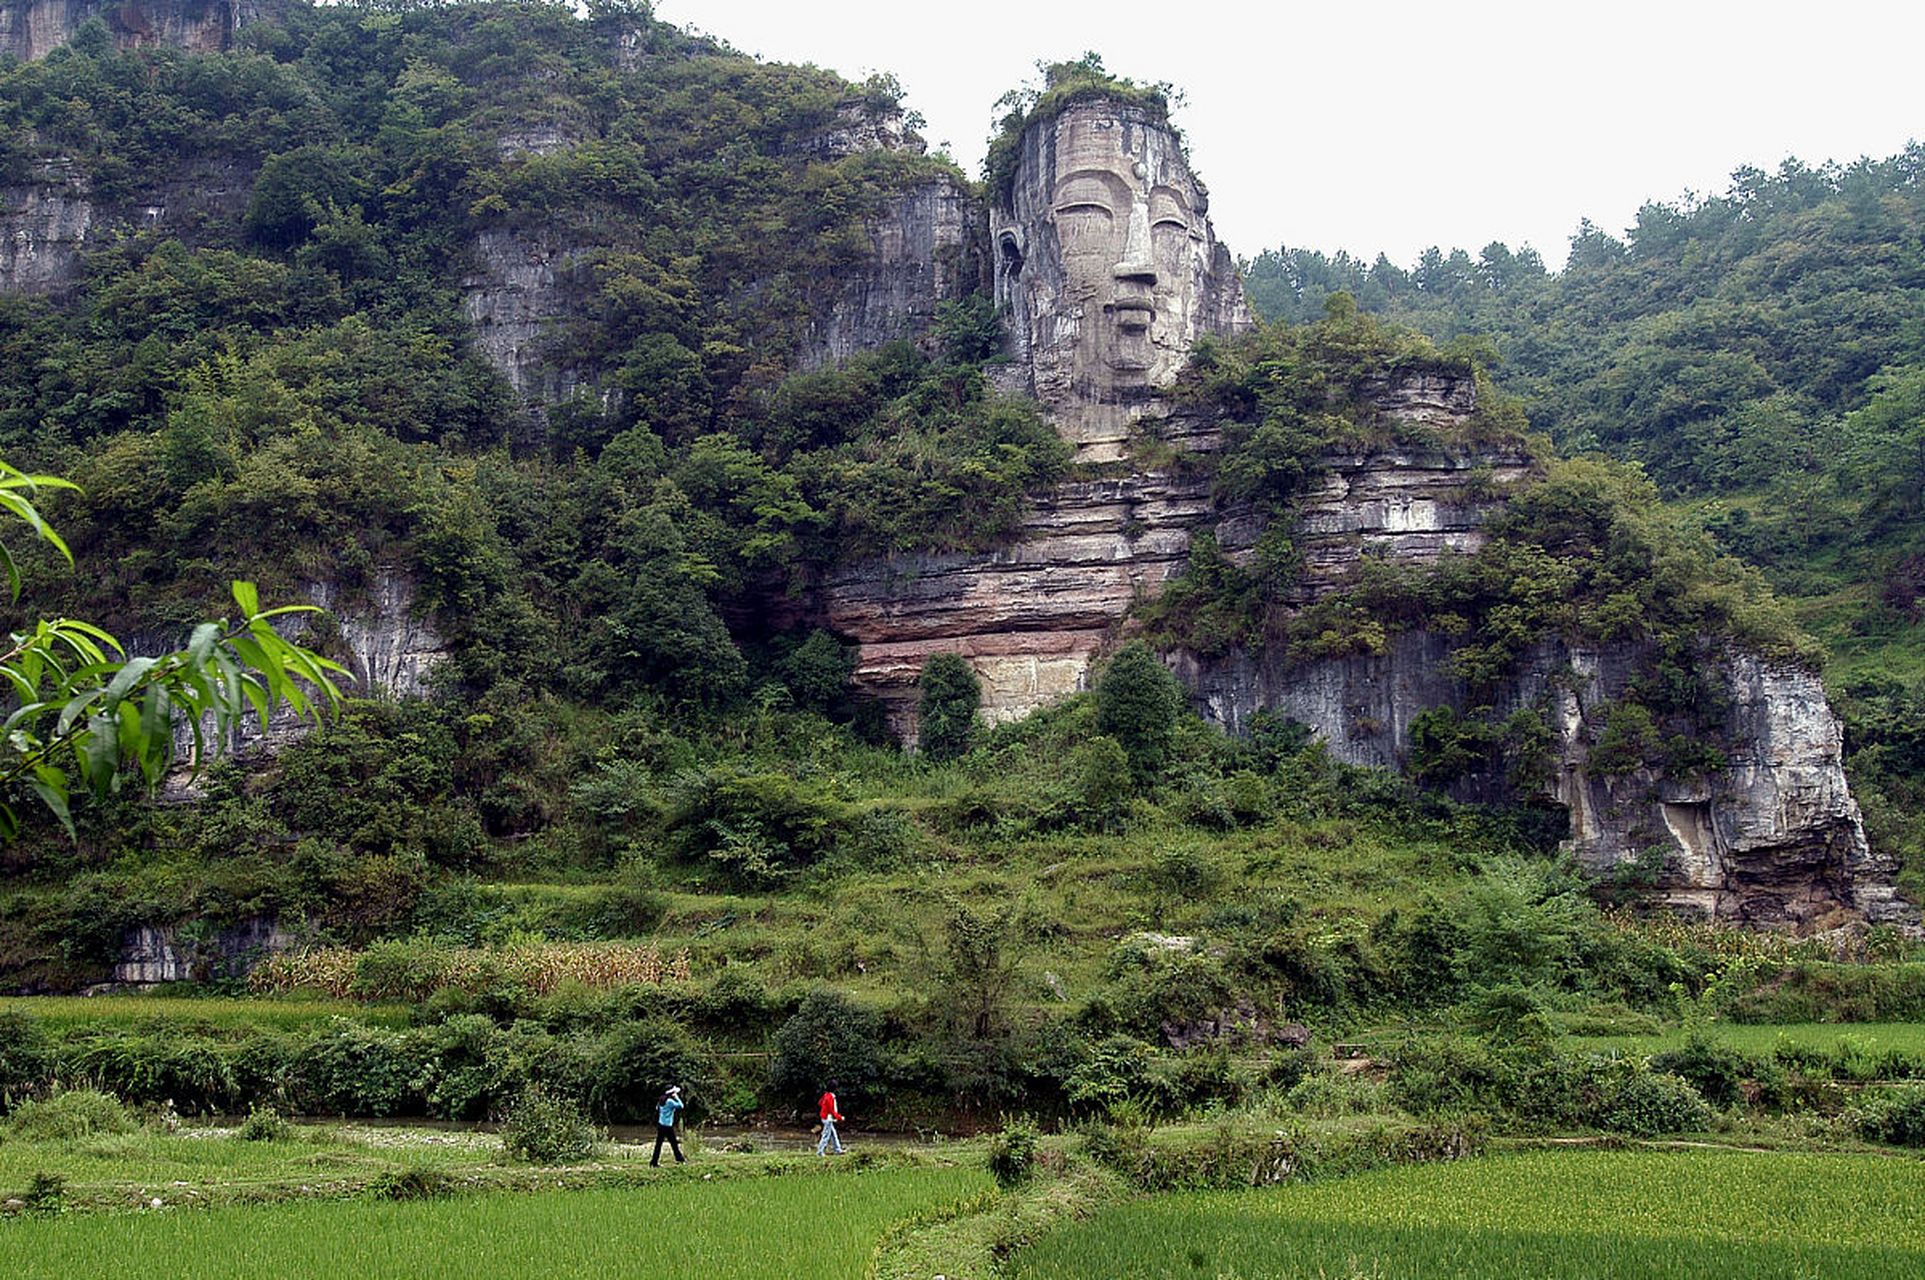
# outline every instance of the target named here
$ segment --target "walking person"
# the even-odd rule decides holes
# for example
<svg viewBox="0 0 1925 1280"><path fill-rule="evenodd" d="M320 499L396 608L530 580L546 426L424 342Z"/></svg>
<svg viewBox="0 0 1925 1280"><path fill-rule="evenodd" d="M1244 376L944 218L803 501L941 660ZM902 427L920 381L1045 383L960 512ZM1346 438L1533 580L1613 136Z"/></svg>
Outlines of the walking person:
<svg viewBox="0 0 1925 1280"><path fill-rule="evenodd" d="M684 1106L679 1086L671 1086L662 1096L658 1104L658 1119L657 1134L651 1163L651 1167L659 1167L659 1160L664 1140L668 1143L678 1164L686 1160L677 1140L676 1125L678 1114Z"/></svg>
<svg viewBox="0 0 1925 1280"><path fill-rule="evenodd" d="M820 1158L832 1147L835 1154L843 1153L836 1126L843 1118L837 1107L837 1102L834 1090L834 1082L830 1080L819 1100L819 1114L821 1129L821 1137L818 1143L817 1153Z"/></svg>

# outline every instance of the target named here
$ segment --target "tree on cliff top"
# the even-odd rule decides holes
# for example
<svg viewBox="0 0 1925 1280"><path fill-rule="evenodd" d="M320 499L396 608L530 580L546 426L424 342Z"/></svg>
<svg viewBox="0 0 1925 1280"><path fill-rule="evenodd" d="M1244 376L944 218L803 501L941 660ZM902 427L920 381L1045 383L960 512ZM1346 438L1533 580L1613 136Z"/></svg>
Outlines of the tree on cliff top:
<svg viewBox="0 0 1925 1280"><path fill-rule="evenodd" d="M1053 63L1037 61L1038 79L1006 92L995 104L998 122L984 159L984 179L989 192L998 199L1006 199L1016 166L1017 147L1022 135L1031 125L1054 118L1076 102L1107 98L1143 108L1150 118L1169 127L1180 139L1181 135L1169 121L1171 106L1182 106L1183 94L1167 81L1144 85L1108 72L1099 53L1087 51L1077 60Z"/></svg>
<svg viewBox="0 0 1925 1280"><path fill-rule="evenodd" d="M931 760L941 761L955 759L969 748L981 699L980 683L975 673L958 654L945 652L932 655L919 676L919 741L921 752Z"/></svg>

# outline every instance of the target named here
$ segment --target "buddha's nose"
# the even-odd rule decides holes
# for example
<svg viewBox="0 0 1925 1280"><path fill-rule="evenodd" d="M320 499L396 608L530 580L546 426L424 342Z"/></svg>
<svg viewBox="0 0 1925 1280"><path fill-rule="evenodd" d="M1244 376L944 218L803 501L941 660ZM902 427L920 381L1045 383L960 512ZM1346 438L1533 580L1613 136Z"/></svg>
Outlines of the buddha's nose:
<svg viewBox="0 0 1925 1280"><path fill-rule="evenodd" d="M1119 262L1113 269L1113 276L1118 281L1153 289L1158 281L1151 251L1151 239L1147 204L1140 198L1134 202L1124 246Z"/></svg>
<svg viewBox="0 0 1925 1280"><path fill-rule="evenodd" d="M1116 286L1111 307L1118 326L1126 332L1140 332L1150 328L1154 317L1154 292L1158 276L1153 265L1145 262L1123 262L1113 269Z"/></svg>

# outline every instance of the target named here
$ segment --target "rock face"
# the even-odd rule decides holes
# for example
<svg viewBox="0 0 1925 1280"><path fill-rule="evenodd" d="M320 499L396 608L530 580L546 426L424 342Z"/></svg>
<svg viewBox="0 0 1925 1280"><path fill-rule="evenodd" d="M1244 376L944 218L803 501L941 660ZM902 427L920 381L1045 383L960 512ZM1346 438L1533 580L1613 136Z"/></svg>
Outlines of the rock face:
<svg viewBox="0 0 1925 1280"><path fill-rule="evenodd" d="M48 161L38 164L29 182L14 186L0 186L0 292L51 294L76 283L80 273L80 253L95 222L95 211L84 184L68 162Z"/></svg>
<svg viewBox="0 0 1925 1280"><path fill-rule="evenodd" d="M118 49L152 46L175 47L198 53L220 52L230 47L237 33L273 6L271 0L5 0L0 3L0 53L10 53L23 60L40 59L70 40L87 20L100 18Z"/></svg>
<svg viewBox="0 0 1925 1280"><path fill-rule="evenodd" d="M869 225L870 254L837 275L819 300L794 362L801 369L824 367L898 339L926 339L939 304L987 288L984 224L979 203L953 177L939 175L910 185L895 195ZM473 328L477 348L536 413L591 386L592 371L573 366L558 341L562 324L582 307L591 289L587 269L600 253L627 249L646 227L623 209L609 209L577 218L573 224L518 225L484 229L474 241L471 268L462 281L464 315ZM827 162L872 149L920 152L922 143L906 131L900 114L865 102L847 102L823 130L793 142L782 154ZM559 124L513 125L502 134L500 145L507 154L562 150L586 140ZM753 280L740 286L751 298L759 286Z"/></svg>
<svg viewBox="0 0 1925 1280"><path fill-rule="evenodd" d="M1250 510L1218 508L1208 479L1193 471L1154 471L1068 485L1036 501L1019 543L991 555L905 555L838 570L822 585L822 623L858 643L856 685L884 702L890 724L913 742L916 677L929 654L947 649L968 658L984 685L984 715L992 721L1014 719L1085 686L1094 659L1118 640L1131 607L1185 567L1193 533L1210 528L1233 559L1249 551L1263 528ZM1529 461L1511 451L1449 452L1332 455L1319 482L1303 502L1296 542L1305 559L1304 602L1343 581L1366 553L1408 563L1429 563L1448 551L1475 550L1490 501L1472 498L1465 484L1474 468L1498 485L1525 475ZM1412 423L1445 413L1468 415L1475 395L1468 380L1425 374L1384 389L1385 412ZM1213 424L1177 419L1158 424L1161 435L1196 446L1213 443Z"/></svg>
<svg viewBox="0 0 1925 1280"><path fill-rule="evenodd" d="M947 649L967 658L984 685L983 713L991 722L1012 719L1084 687L1090 665L1112 636L1138 595L1161 584L1185 564L1190 534L1214 514L1207 483L1193 478L1149 475L1067 485L1035 504L1022 542L994 555L907 555L844 569L823 584L824 624L858 643L856 686L883 701L892 727L909 742L915 740L915 681L928 655Z"/></svg>
<svg viewBox="0 0 1925 1280"><path fill-rule="evenodd" d="M832 364L895 340L926 337L940 304L982 290L986 266L979 206L959 184L944 175L910 187L871 226L872 253L867 263L837 276L835 296L813 325L800 361L805 369Z"/></svg>
<svg viewBox="0 0 1925 1280"><path fill-rule="evenodd" d="M1634 865L1666 903L1688 913L1757 925L1820 927L1854 914L1876 922L1916 918L1892 888L1897 866L1871 851L1842 767L1842 729L1815 674L1729 649L1707 657L1721 705L1707 736L1729 746L1723 767L1682 776L1647 767L1605 773L1589 761L1611 707L1642 672L1643 653L1634 646L1591 650L1548 641L1528 652L1489 706L1498 718L1520 709L1538 710L1553 732L1545 795L1570 811L1572 849L1585 868L1604 876ZM1233 730L1244 728L1259 710L1273 711L1313 727L1340 761L1399 770L1409 765L1412 720L1430 708L1470 709L1469 691L1447 666L1454 642L1431 631L1396 635L1384 653L1298 664L1240 653L1213 661L1180 654L1175 665L1202 712ZM1503 793L1502 779L1473 779L1484 795Z"/></svg>
<svg viewBox="0 0 1925 1280"><path fill-rule="evenodd" d="M103 201L96 196L85 173L70 159L57 157L37 161L27 182L0 188L0 292L42 295L59 293L80 283L82 251L104 246L123 233L157 229L192 246L220 236L245 207L254 177L249 167L217 156L187 159L128 197Z"/></svg>
<svg viewBox="0 0 1925 1280"><path fill-rule="evenodd" d="M433 669L449 652L447 644L428 621L416 615L414 581L396 569L379 569L363 590L350 595L332 583L313 583L305 591L310 601L328 611L337 637L317 647L349 669L350 677L341 685L348 696L404 698L428 696ZM250 714L222 746L235 754L274 750L307 734L313 722L282 704L264 729ZM175 732L175 752L181 763L164 793L171 799L188 799L196 792L188 764L193 744L192 725L181 722ZM151 637L133 646L136 651L157 652L173 648L173 638ZM287 633L310 643L307 616L292 615Z"/></svg>
<svg viewBox="0 0 1925 1280"><path fill-rule="evenodd" d="M144 986L183 981L208 981L241 976L269 954L290 948L295 940L270 918L255 917L206 937L189 937L185 929L168 926L142 926L132 930L122 939L121 954L113 969L113 983L125 986Z"/></svg>
<svg viewBox="0 0 1925 1280"><path fill-rule="evenodd" d="M1842 732L1815 674L1728 649L1706 655L1717 704L1707 736L1729 746L1722 767L1684 778L1650 768L1608 774L1589 763L1610 711L1650 656L1636 646L1585 649L1547 640L1526 654L1488 706L1498 719L1522 708L1540 712L1553 732L1544 798L1570 811L1572 851L1599 876L1635 865L1664 901L1683 911L1756 925L1819 928L1849 915L1877 921L1915 918L1893 889L1894 865L1871 852L1842 768ZM913 741L917 674L931 652L963 654L982 679L986 719L1009 720L1086 687L1093 662L1123 638L1132 606L1185 568L1191 537L1207 528L1233 560L1248 553L1263 528L1253 512L1216 505L1206 480L1191 472L1154 472L1067 485L1037 502L1021 542L993 555L906 556L842 569L822 586L822 622L857 643L856 683L883 702L890 724ZM1290 604L1305 606L1351 582L1365 556L1416 565L1479 549L1506 487L1530 475L1530 459L1512 448L1393 449L1325 457L1320 477L1298 504L1294 538L1305 568ZM1418 630L1394 635L1383 654L1294 663L1281 654L1170 655L1198 710L1237 733L1266 709L1310 726L1339 760L1372 767L1408 768L1413 719L1433 707L1472 710L1470 690L1450 672L1451 637ZM1374 389L1376 408L1407 423L1450 430L1474 410L1474 387L1464 378L1423 372ZM1210 424L1175 422L1161 428L1195 444L1211 443ZM1467 780L1478 798L1511 797L1503 777Z"/></svg>
<svg viewBox="0 0 1925 1280"><path fill-rule="evenodd" d="M1206 189L1191 173L1180 142L1167 126L1136 105L1101 99L1074 103L1059 114L1029 125L1020 139L1015 175L990 212L995 300L1009 324L1011 346L1029 386L1066 438L1077 444L1079 461L1121 460L1132 422L1154 412L1157 392L1171 383L1199 335L1232 333L1251 324L1230 252L1213 236Z"/></svg>
<svg viewBox="0 0 1925 1280"><path fill-rule="evenodd" d="M476 350L505 377L524 401L549 404L573 392L577 381L548 358L549 328L567 314L579 295L566 284L568 266L584 249L541 228L483 230L475 239L472 270L463 280L463 314L473 328Z"/></svg>
<svg viewBox="0 0 1925 1280"><path fill-rule="evenodd" d="M332 612L338 621L343 652L336 657L351 669L356 690L364 696L380 693L393 698L427 697L430 678L435 666L449 655L447 643L428 621L416 615L414 582L396 569L377 570L361 598L343 601L341 591L331 584L317 583L308 589L311 600Z"/></svg>

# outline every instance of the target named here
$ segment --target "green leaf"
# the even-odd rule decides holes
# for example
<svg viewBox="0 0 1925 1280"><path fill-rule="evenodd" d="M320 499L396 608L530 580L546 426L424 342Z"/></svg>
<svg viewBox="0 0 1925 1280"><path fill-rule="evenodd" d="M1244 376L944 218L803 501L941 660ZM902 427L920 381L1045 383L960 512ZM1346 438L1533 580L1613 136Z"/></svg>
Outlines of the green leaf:
<svg viewBox="0 0 1925 1280"><path fill-rule="evenodd" d="M192 667L199 667L207 663L215 645L219 643L223 629L218 623L204 622L194 628L185 652Z"/></svg>
<svg viewBox="0 0 1925 1280"><path fill-rule="evenodd" d="M100 700L103 690L94 688L73 697L63 706L56 723L55 731L57 735L65 735L80 719L82 715L88 713L95 702Z"/></svg>
<svg viewBox="0 0 1925 1280"><path fill-rule="evenodd" d="M32 789L62 825L71 839L77 840L77 833L70 813L68 795L64 785L56 787L42 780L36 780L30 784ZM18 830L17 820L9 808L6 813L6 820L11 828L10 835Z"/></svg>
<svg viewBox="0 0 1925 1280"><path fill-rule="evenodd" d="M231 591L234 599L241 609L244 617L250 620L259 615L258 589L254 583L242 580L234 580L231 584Z"/></svg>
<svg viewBox="0 0 1925 1280"><path fill-rule="evenodd" d="M108 685L105 694L106 700L111 703L124 699L156 665L156 659L143 657L129 660L120 669Z"/></svg>
<svg viewBox="0 0 1925 1280"><path fill-rule="evenodd" d="M89 719L86 733L75 742L76 755L82 767L85 778L95 795L103 797L112 791L119 772L120 754L118 721L112 715L96 714Z"/></svg>

